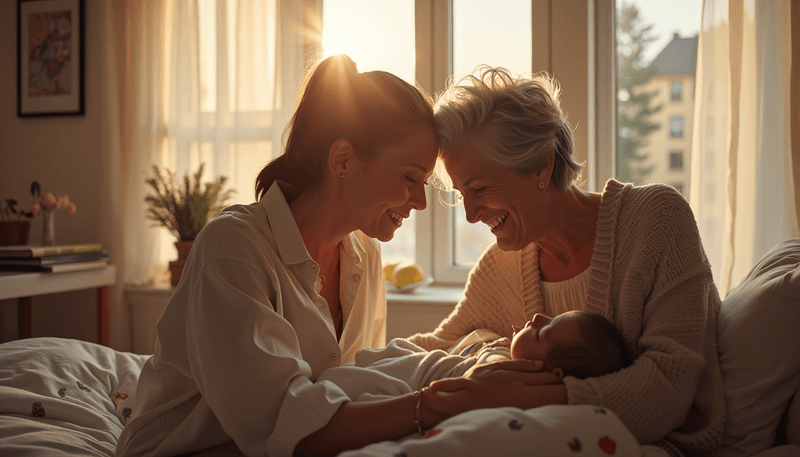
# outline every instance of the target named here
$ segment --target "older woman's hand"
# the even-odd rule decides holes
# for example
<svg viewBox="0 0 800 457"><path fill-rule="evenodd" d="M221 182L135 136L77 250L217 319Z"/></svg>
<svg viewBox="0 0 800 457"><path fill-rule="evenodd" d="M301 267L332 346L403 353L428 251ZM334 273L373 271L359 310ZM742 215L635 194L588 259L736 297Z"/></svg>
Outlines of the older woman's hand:
<svg viewBox="0 0 800 457"><path fill-rule="evenodd" d="M539 372L542 366L541 361L521 360L510 360L473 367L464 377L443 379L431 383L427 391L428 408L436 415L443 419L473 409L495 407L512 406L526 409L549 404L567 404L566 390L560 378L551 372Z"/></svg>

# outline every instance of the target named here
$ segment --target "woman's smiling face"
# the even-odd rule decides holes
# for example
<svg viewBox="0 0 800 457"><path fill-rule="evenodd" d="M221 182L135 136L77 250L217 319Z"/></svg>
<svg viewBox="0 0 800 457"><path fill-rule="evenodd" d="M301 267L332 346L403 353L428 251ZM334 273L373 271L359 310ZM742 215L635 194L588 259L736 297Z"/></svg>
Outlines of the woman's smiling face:
<svg viewBox="0 0 800 457"><path fill-rule="evenodd" d="M453 185L462 195L467 220L471 223L482 222L488 225L495 236L500 249L507 251L520 250L535 240L541 228L543 209L535 175L523 177L510 169L486 159L467 137L444 151L442 157L447 172L453 181Z"/></svg>
<svg viewBox="0 0 800 457"><path fill-rule="evenodd" d="M419 128L409 135L403 143L386 147L371 161L362 165L348 199L351 203L351 213L356 220L356 226L368 236L387 242L392 239L396 230L410 214L412 209L423 210L427 205L425 190L425 184L433 169L438 151L438 143L433 129L429 127Z"/></svg>

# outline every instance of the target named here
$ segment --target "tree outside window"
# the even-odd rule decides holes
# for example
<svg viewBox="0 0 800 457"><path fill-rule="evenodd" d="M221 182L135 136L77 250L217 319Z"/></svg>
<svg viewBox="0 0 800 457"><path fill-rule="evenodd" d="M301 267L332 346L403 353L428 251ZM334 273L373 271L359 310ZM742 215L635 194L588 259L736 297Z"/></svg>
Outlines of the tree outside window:
<svg viewBox="0 0 800 457"><path fill-rule="evenodd" d="M618 7L616 32L618 72L618 168L618 177L622 182L645 183L654 166L645 166L650 156L642 150L647 146L647 138L650 133L660 128L659 124L651 121L651 116L662 109L662 105L651 106L652 98L657 94L643 90L641 86L648 82L658 71L653 61L647 61L646 50L657 38L653 31L653 25L645 23L636 4L624 3Z"/></svg>

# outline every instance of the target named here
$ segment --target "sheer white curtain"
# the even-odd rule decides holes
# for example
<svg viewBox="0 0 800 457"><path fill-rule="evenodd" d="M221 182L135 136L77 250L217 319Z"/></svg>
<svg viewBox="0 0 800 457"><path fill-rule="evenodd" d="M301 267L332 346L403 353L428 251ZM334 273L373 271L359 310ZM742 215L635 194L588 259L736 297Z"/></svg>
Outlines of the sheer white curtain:
<svg viewBox="0 0 800 457"><path fill-rule="evenodd" d="M714 269L715 280L723 296L740 282L757 260L776 243L790 237L799 235L796 195L800 178L793 169L799 158L797 139L792 153L792 129L797 129L797 103L792 107L791 91L800 84L796 70L792 73L792 56L799 51L791 49L792 23L791 19L792 1L705 0L702 26L699 38L692 152L692 193L690 201L697 218L706 251Z"/></svg>
<svg viewBox="0 0 800 457"><path fill-rule="evenodd" d="M303 75L305 50L320 40L318 27L308 27L318 15L318 0L287 1L277 0L105 0L102 7L106 38L103 61L107 78L103 81L106 157L102 168L106 193L103 208L111 222L106 229L110 254L118 268L119 284L145 284L165 279L166 263L176 257L173 237L164 229L155 229L145 216L144 196L150 193L144 182L151 174L153 164L168 168L180 176L205 163L205 179L224 174L235 191L235 203L254 201L254 181L262 166L281 151L281 137L295 104L296 88ZM125 310L121 291L114 291L112 302L112 326L120 347L128 340Z"/></svg>

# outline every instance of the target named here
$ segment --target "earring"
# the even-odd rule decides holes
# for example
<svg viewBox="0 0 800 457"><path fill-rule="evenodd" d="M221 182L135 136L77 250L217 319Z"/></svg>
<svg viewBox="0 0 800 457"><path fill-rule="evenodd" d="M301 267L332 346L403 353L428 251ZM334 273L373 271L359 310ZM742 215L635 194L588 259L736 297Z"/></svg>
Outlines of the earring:
<svg viewBox="0 0 800 457"><path fill-rule="evenodd" d="M338 176L339 178L343 178L345 176L344 172L340 172Z"/></svg>
<svg viewBox="0 0 800 457"><path fill-rule="evenodd" d="M545 183L542 181L541 180L538 184L539 189L543 192L545 191Z"/></svg>

